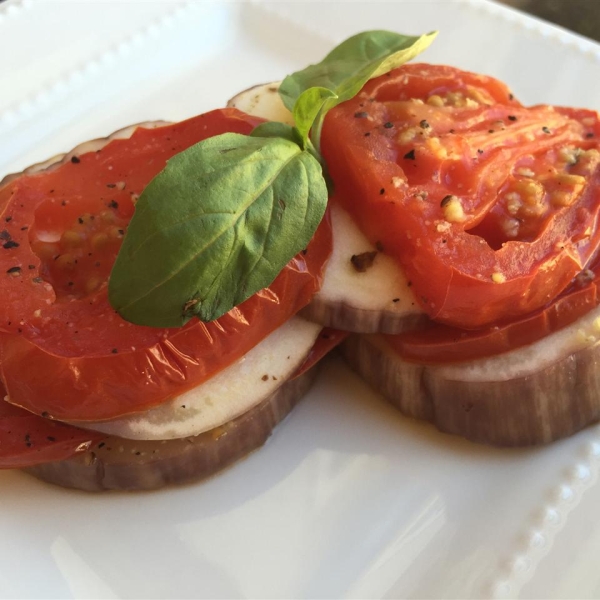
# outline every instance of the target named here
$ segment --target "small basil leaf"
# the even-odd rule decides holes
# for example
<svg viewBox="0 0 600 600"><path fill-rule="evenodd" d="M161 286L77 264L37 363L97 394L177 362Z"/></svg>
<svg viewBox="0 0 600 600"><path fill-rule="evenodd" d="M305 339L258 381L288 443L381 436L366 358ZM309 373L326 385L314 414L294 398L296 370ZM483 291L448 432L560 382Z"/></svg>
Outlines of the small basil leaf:
<svg viewBox="0 0 600 600"><path fill-rule="evenodd" d="M278 90L285 106L293 112L300 97L309 89L315 87L328 89L334 94L322 103L312 127L312 138L318 149L321 130L325 114L336 105L355 96L369 79L379 76L407 62L425 50L431 43L437 34L436 32L421 36L407 36L383 30L362 32L350 38L335 48L319 63L308 67L285 78ZM304 112L310 112L305 107Z"/></svg>
<svg viewBox="0 0 600 600"><path fill-rule="evenodd" d="M294 105L293 114L296 128L301 136L303 147L305 147L308 140L308 136L311 128L320 111L328 100L333 99L337 99L336 93L324 87L311 87L300 94Z"/></svg>
<svg viewBox="0 0 600 600"><path fill-rule="evenodd" d="M280 122L265 122L255 127L250 135L253 137L266 138L282 138L299 145L301 141L299 136L294 127Z"/></svg>
<svg viewBox="0 0 600 600"><path fill-rule="evenodd" d="M201 142L172 158L164 170L153 179L141 195L109 281L109 296L112 306L126 319L135 323L159 327L179 327L195 314L205 321L214 320L261 289L269 285L289 260L308 244L324 213L327 201L327 191L320 164L309 152L304 151L295 143L280 137L253 137L227 133Z"/></svg>

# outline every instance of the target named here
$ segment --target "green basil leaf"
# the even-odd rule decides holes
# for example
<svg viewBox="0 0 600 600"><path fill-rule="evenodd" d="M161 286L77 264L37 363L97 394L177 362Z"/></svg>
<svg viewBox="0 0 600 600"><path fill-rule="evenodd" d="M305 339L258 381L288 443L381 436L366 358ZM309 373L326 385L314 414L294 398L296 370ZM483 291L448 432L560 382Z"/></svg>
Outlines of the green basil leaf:
<svg viewBox="0 0 600 600"><path fill-rule="evenodd" d="M293 107L293 114L296 128L301 137L303 148L306 145L310 130L319 113L328 100L337 99L336 93L324 87L311 87L300 94Z"/></svg>
<svg viewBox="0 0 600 600"><path fill-rule="evenodd" d="M272 282L288 261L308 244L324 214L327 202L327 191L320 164L310 152L302 150L296 143L282 137L258 137L227 133L201 142L172 158L164 170L153 179L141 195L109 281L109 296L112 306L126 319L135 323L160 327L179 327L196 314L203 321L214 320Z"/></svg>
<svg viewBox="0 0 600 600"><path fill-rule="evenodd" d="M438 32L434 32L420 36L407 36L383 30L362 32L350 38L332 50L320 63L312 65L285 78L279 89L279 93L285 106L294 114L297 101L311 88L325 88L333 94L325 99L323 93L315 94L313 107L303 106L303 113L307 115L314 114L315 118L308 128L312 128L312 138L318 149L320 134L325 114L336 105L355 96L369 79L382 75L414 58L429 46ZM303 128L308 127L305 121Z"/></svg>
<svg viewBox="0 0 600 600"><path fill-rule="evenodd" d="M259 125L254 128L250 135L253 137L266 138L282 138L301 146L301 139L294 127L280 122L272 122L259 123Z"/></svg>

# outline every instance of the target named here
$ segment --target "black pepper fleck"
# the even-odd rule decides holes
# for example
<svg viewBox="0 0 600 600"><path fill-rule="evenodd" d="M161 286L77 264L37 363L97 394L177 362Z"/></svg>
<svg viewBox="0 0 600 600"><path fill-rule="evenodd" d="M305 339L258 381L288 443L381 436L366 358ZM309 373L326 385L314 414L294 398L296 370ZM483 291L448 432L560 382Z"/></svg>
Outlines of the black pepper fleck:
<svg viewBox="0 0 600 600"><path fill-rule="evenodd" d="M424 119L420 121L419 125L422 129L426 129L430 127L429 123Z"/></svg>
<svg viewBox="0 0 600 600"><path fill-rule="evenodd" d="M355 119L356 118L364 118L368 117L368 113L365 111L359 111L354 114Z"/></svg>
<svg viewBox="0 0 600 600"><path fill-rule="evenodd" d="M365 132L364 135L364 137L368 137L372 134L369 132Z"/></svg>
<svg viewBox="0 0 600 600"><path fill-rule="evenodd" d="M415 160L416 156L415 155L415 149L412 149L403 156L404 159L411 160Z"/></svg>
<svg viewBox="0 0 600 600"><path fill-rule="evenodd" d="M508 118L508 120L513 121L517 121L517 117L513 115L509 115Z"/></svg>
<svg viewBox="0 0 600 600"><path fill-rule="evenodd" d="M10 240L3 244L3 248L5 249L9 249L19 247L19 244L16 242L12 240Z"/></svg>
<svg viewBox="0 0 600 600"><path fill-rule="evenodd" d="M8 216L4 218L6 219L5 220L7 223L11 221L12 220L12 216Z"/></svg>
<svg viewBox="0 0 600 600"><path fill-rule="evenodd" d="M394 126L395 125L391 122L386 122L383 126L384 128L389 129L393 128Z"/></svg>
<svg viewBox="0 0 600 600"><path fill-rule="evenodd" d="M21 267L19 266L16 266L9 268L6 272L11 275L20 274L21 270Z"/></svg>
<svg viewBox="0 0 600 600"><path fill-rule="evenodd" d="M542 126L542 131L547 134L550 134L551 132L549 128L545 126L543 128Z"/></svg>
<svg viewBox="0 0 600 600"><path fill-rule="evenodd" d="M381 188L379 194L380 192L380 196L381 195L385 194L385 188Z"/></svg>
<svg viewBox="0 0 600 600"><path fill-rule="evenodd" d="M74 164L79 164L81 162L79 158L76 156L72 156L71 158L71 162Z"/></svg>
<svg viewBox="0 0 600 600"><path fill-rule="evenodd" d="M117 348L113 348L111 351L111 353L115 354L119 353L118 352Z"/></svg>
<svg viewBox="0 0 600 600"><path fill-rule="evenodd" d="M119 205L118 204L115 200L111 200L108 205L111 208L117 209Z"/></svg>

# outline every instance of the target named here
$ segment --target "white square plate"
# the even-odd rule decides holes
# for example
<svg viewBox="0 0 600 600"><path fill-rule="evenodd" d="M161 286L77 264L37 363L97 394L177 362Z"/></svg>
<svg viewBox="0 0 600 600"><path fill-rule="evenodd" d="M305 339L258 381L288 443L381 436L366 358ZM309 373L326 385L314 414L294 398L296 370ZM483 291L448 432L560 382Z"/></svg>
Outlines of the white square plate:
<svg viewBox="0 0 600 600"><path fill-rule="evenodd" d="M512 451L481 447L437 433L431 427L404 419L370 391L339 360L331 360L314 389L261 450L205 483L153 493L89 495L51 487L17 472L0 472L0 598L396 597L593 597L600 594L600 578L595 559L600 549L599 489L600 441L598 426L546 448ZM260 82L271 81L322 57L337 41L368 28L387 28L412 34L437 29L442 33L423 59L491 74L508 82L521 101L599 107L597 72L600 66L600 46L487 1L322 2L262 3L96 0L10 0L0 5L0 176L130 123L159 118L177 120L224 104L235 92Z"/></svg>

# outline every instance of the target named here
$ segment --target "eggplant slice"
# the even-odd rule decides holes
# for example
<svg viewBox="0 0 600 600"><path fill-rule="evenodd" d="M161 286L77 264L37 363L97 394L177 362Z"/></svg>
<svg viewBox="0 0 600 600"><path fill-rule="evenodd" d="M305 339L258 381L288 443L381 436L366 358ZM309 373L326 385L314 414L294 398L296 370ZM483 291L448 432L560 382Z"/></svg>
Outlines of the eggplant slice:
<svg viewBox="0 0 600 600"><path fill-rule="evenodd" d="M559 357L525 365L520 371L506 372L507 358L516 362L528 350L517 350L507 354L462 364L431 366L403 361L379 335L349 336L340 349L351 367L365 379L369 385L384 396L405 415L430 422L443 432L459 435L476 442L499 446L526 446L544 444L573 434L600 419L600 344L597 340L584 347L565 352ZM530 349L532 354L546 347L533 344Z"/></svg>
<svg viewBox="0 0 600 600"><path fill-rule="evenodd" d="M178 485L206 478L230 465L264 444L277 424L282 421L310 388L318 372L318 365L302 375L285 383L271 396L244 414L223 425L194 437L162 441L140 441L109 437L83 453L62 461L48 463L25 469L29 474L52 484L93 492L109 490L151 490L170 485Z"/></svg>

